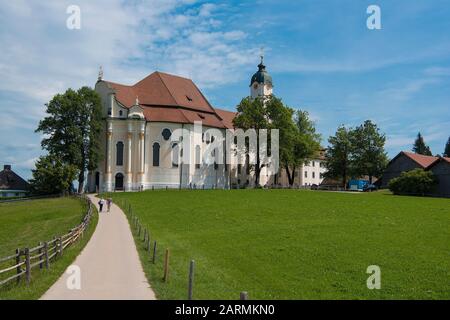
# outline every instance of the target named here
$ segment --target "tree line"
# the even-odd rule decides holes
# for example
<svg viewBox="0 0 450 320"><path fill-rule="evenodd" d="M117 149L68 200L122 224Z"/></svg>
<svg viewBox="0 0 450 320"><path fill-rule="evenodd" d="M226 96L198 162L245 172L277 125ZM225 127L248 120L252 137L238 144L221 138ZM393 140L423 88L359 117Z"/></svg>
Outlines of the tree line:
<svg viewBox="0 0 450 320"><path fill-rule="evenodd" d="M41 145L48 154L39 158L33 171L33 177L30 181L32 192L36 194L51 194L74 190L73 181L78 180L78 192L83 192L86 172L95 169L102 156L100 152L99 139L102 124L101 99L92 88L84 87L76 91L69 88L64 94L57 94L46 106L47 116L40 122L36 131L43 134ZM281 170L285 171L290 186L294 185L297 170L303 165L317 157L321 148L321 135L317 133L315 126L307 111L295 109L284 104L280 98L272 95L255 99L248 97L241 100L237 107L237 115L233 121L234 126L244 130L255 129L257 137L256 150L245 150L249 152L256 151L256 164L249 166L255 175L255 185L259 187L261 171L264 167L258 152L260 143L259 131L263 129L279 129L279 155ZM371 119L352 129L342 125L338 128L335 134L329 137L325 157L326 177L340 180L344 188L349 178L367 176L371 184L374 177L380 177L387 165L388 158L384 148L386 137ZM419 132L412 150L418 154L431 155L431 151ZM450 155L450 137L446 144L444 155Z"/></svg>
<svg viewBox="0 0 450 320"><path fill-rule="evenodd" d="M359 177L368 176L371 185L374 177L380 177L387 165L388 159L385 149L386 136L381 132L377 125L370 120L366 120L364 123L354 128L348 128L340 125L335 134L328 139L329 145L326 152L326 161L325 163L327 171L324 176L334 179L339 178L344 188L347 186L347 181L352 177Z"/></svg>

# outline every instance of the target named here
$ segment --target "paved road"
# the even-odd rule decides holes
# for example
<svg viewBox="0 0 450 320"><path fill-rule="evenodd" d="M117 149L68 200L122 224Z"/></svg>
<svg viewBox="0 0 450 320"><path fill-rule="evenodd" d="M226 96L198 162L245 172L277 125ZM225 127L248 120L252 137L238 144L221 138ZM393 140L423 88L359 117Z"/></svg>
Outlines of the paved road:
<svg viewBox="0 0 450 320"><path fill-rule="evenodd" d="M99 214L99 221L96 229L89 242L73 264L81 268L81 290L69 290L66 285L69 275L65 273L40 299L47 300L77 300L81 299L94 300L117 300L121 299L128 300L155 300L155 295L145 277L127 219L122 210L118 206L112 205L110 213L103 212ZM96 206L99 200L93 196L89 196Z"/></svg>

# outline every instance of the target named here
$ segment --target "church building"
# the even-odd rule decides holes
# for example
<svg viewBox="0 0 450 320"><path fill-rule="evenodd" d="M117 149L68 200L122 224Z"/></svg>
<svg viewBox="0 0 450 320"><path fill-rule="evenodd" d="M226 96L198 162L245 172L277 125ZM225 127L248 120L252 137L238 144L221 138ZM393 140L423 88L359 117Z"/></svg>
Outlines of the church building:
<svg viewBox="0 0 450 320"><path fill-rule="evenodd" d="M192 80L185 78L160 72L155 72L133 85L126 85L103 80L103 73L101 70L94 90L101 96L104 124L104 130L101 135L102 160L98 164L97 170L88 173L88 191L110 191L118 190L133 191L160 188L238 188L254 185L254 175L248 163L238 164L231 153L236 150L236 146L231 146L231 150L224 149L222 153L224 160L217 164L206 164L202 162L209 144L216 138L212 132L225 137L227 130L233 130L233 119L237 113L213 107ZM273 88L272 80L262 59L257 72L251 77L250 94L252 98L271 95ZM260 185L273 184L276 180L276 172L269 167L262 170L260 177ZM173 141L172 134L179 129L189 133L187 137L189 141ZM201 141L194 141L194 128L197 123L202 123ZM189 146L188 150L182 150L186 142ZM190 161L182 162L187 157Z"/></svg>

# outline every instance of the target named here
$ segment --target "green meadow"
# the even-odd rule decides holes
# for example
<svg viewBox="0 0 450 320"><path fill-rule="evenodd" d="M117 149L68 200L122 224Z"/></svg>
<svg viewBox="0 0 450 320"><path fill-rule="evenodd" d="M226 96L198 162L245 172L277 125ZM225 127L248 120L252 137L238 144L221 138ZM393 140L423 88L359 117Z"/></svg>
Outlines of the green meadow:
<svg viewBox="0 0 450 320"><path fill-rule="evenodd" d="M160 299L187 299L189 261L195 260L194 299L238 299L240 291L247 291L250 299L450 299L450 199L441 199L394 196L384 192L358 194L289 190L245 190L171 191L161 190L138 193L112 193L115 201L125 209L130 203L133 211L139 218L142 225L150 230L152 242L157 240L157 254L156 265L151 262L151 256L135 232L137 245L146 274ZM381 268L381 290L367 289L367 267L375 264ZM168 283L162 280L165 249L170 248L170 270Z"/></svg>
<svg viewBox="0 0 450 320"><path fill-rule="evenodd" d="M4 203L0 203L0 258L14 254L16 248L35 247L41 241L49 241L55 236L61 236L80 223L86 212L86 204L78 199L74 198L54 198L49 199ZM65 250L63 256L50 265L50 270L32 269L32 280L30 286L23 281L18 285L14 282L0 287L0 299L38 299L62 274L65 270L75 259L87 242L95 229L98 217L95 213L88 231L83 239ZM0 269L6 267L5 263L0 265ZM8 265L12 265L13 261L10 261Z"/></svg>

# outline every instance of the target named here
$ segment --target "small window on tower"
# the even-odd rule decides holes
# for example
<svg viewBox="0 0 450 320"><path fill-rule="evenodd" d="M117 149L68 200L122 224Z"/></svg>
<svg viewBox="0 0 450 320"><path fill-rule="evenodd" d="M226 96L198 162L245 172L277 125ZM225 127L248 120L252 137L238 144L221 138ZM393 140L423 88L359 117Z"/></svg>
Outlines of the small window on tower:
<svg viewBox="0 0 450 320"><path fill-rule="evenodd" d="M121 109L119 112L119 116L122 117L123 116L123 112Z"/></svg>

